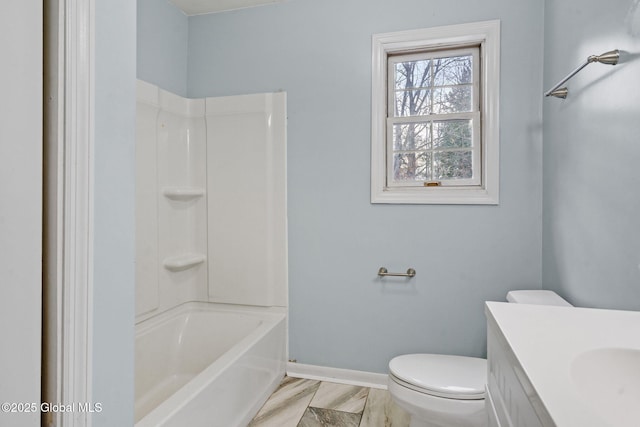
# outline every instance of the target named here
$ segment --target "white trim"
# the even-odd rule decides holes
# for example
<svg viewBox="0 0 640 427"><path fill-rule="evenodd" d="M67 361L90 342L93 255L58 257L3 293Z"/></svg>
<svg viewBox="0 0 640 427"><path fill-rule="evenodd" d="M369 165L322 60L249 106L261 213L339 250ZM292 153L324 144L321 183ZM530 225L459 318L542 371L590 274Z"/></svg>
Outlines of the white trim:
<svg viewBox="0 0 640 427"><path fill-rule="evenodd" d="M289 362L287 364L286 374L291 377L308 379L360 386L379 389L387 389L388 374L384 374L361 371L304 364Z"/></svg>
<svg viewBox="0 0 640 427"><path fill-rule="evenodd" d="M56 256L62 256L62 308L62 324L58 328L58 340L61 351L61 372L56 373L60 379L62 405L82 402L91 403L92 389L93 271L93 208L94 102L95 98L94 87L94 0L61 0L64 23L64 31L59 42L63 44L63 59L65 66L63 78L63 116L64 130L62 144L64 165L62 177L64 181L63 204L63 253ZM91 427L91 413L87 412L62 413L61 424L65 427Z"/></svg>
<svg viewBox="0 0 640 427"><path fill-rule="evenodd" d="M372 35L372 111L371 154L371 203L438 204L499 204L499 93L500 71L500 20L482 22ZM482 83L481 106L482 148L481 157L483 162L482 175L482 186L458 188L448 187L401 187L389 188L386 183L386 154L387 56L392 53L428 48L447 48L466 44L481 44L481 75Z"/></svg>

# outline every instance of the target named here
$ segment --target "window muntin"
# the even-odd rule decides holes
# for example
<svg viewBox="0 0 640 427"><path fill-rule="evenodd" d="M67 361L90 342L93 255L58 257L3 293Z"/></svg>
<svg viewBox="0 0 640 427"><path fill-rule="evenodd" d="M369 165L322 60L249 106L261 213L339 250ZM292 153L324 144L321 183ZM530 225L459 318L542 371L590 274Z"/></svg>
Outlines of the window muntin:
<svg viewBox="0 0 640 427"><path fill-rule="evenodd" d="M445 50L427 51L415 53L397 53L388 56L387 85L387 187L425 186L429 183L436 183L440 186L480 186L482 174L481 167L479 61L479 45Z"/></svg>

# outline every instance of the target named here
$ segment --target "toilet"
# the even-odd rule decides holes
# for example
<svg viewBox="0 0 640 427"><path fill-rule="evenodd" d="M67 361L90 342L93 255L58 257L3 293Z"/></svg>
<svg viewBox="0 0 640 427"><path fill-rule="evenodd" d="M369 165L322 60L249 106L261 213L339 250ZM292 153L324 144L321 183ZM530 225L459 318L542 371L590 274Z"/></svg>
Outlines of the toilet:
<svg viewBox="0 0 640 427"><path fill-rule="evenodd" d="M486 359L462 356L431 354L408 354L395 357L389 363L388 390L394 402L409 413L411 417L410 427L486 427L485 401L485 388L487 373ZM512 303L561 306L572 307L568 302L552 291L544 290L518 290L507 293L507 301Z"/></svg>

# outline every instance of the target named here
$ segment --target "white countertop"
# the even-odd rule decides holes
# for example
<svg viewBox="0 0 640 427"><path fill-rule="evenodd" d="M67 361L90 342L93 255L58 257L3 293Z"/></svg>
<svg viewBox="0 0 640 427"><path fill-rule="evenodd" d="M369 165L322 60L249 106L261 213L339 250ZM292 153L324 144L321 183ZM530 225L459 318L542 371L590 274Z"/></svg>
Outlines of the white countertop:
<svg viewBox="0 0 640 427"><path fill-rule="evenodd" d="M633 410L613 413L594 403L594 399L572 379L572 364L576 357L590 350L605 348L626 348L640 350L640 312L505 303L486 302L486 316L496 322L557 427L640 427L640 400Z"/></svg>

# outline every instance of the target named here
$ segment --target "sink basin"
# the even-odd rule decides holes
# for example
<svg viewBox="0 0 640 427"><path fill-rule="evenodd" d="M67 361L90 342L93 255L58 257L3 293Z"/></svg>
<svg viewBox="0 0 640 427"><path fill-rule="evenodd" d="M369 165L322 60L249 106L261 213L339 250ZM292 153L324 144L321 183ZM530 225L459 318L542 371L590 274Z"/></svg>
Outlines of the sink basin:
<svg viewBox="0 0 640 427"><path fill-rule="evenodd" d="M602 417L603 421L615 427L631 426L637 427L640 419L640 350L621 348L601 348L583 352L573 360L571 367L571 379L588 406Z"/></svg>

